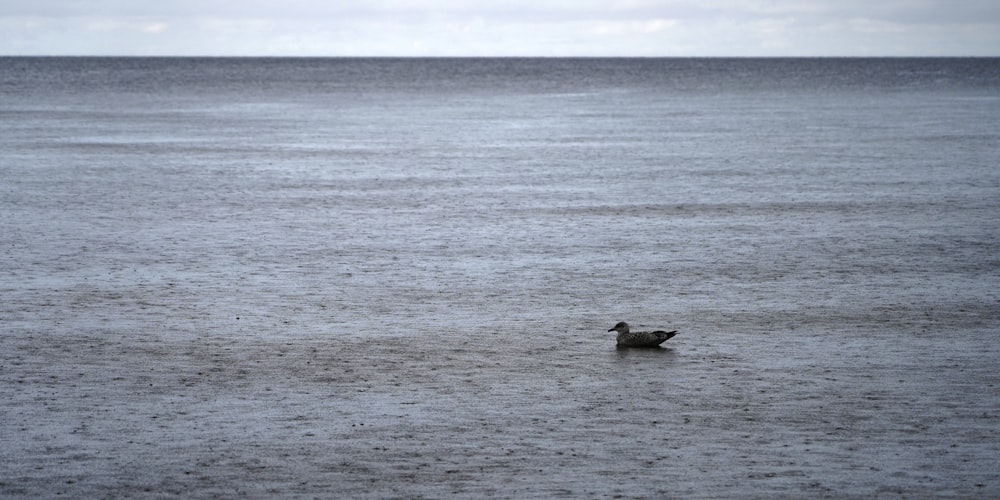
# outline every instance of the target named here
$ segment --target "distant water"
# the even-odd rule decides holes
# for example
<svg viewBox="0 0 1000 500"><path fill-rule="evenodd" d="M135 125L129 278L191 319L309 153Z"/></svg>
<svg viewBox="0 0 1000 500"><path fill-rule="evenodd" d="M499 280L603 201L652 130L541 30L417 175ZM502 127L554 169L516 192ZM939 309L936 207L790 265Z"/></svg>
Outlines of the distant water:
<svg viewBox="0 0 1000 500"><path fill-rule="evenodd" d="M515 340L535 331L602 331L616 322L710 332L764 332L818 324L817 331L871 325L874 318L893 329L935 310L981 314L983 328L996 328L1000 273L1000 59L272 59L2 58L0 64L0 274L5 305L0 320L10 328L75 331L136 326L145 334L298 336L501 332Z"/></svg>

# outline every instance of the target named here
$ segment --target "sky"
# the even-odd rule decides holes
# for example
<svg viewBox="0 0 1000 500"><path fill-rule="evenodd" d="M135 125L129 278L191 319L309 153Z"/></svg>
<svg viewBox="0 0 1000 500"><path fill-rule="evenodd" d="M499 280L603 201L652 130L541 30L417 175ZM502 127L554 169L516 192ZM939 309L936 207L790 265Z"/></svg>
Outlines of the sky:
<svg viewBox="0 0 1000 500"><path fill-rule="evenodd" d="M1000 0L411 0L0 0L0 55L259 56L485 56L680 57L867 56L1000 56Z"/></svg>

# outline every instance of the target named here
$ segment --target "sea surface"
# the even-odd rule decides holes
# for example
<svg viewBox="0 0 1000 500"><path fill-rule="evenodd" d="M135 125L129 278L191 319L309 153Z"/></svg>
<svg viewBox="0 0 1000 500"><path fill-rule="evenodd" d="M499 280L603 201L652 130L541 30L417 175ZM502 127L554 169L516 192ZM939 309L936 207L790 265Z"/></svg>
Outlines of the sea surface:
<svg viewBox="0 0 1000 500"><path fill-rule="evenodd" d="M837 442L881 459L878 471L860 464L838 469L842 456L809 457L809 438L794 438L800 474L773 474L745 461L751 450L780 454L783 431L829 436L792 417L789 430L771 426L796 411L761 416L765 437L741 429L713 456L696 440L673 459L686 479L617 491L586 482L608 461L646 460L642 447L581 458L560 471L593 488L515 489L517 495L758 495L936 493L964 496L1000 492L996 458L1000 415L1000 154L1000 59L457 59L57 58L0 58L0 335L7 347L0 369L10 378L36 376L70 359L51 350L30 354L34 342L77 352L79 340L179 344L311 346L336 350L344 342L385 380L371 387L382 399L357 406L383 415L406 401L383 382L429 376L436 355L454 362L449 388L413 386L430 407L421 419L451 422L438 435L471 439L448 408L496 397L532 416L536 396L562 404L551 415L576 415L587 394L622 390L600 385L600 369L618 367L611 326L624 319L636 329L679 329L668 358L628 358L632 372L649 375L694 405L720 387L708 368L720 368L736 380L766 373L784 382L756 390L740 389L738 401L789 392L798 402L837 399L845 381L867 369L866 384L923 380L929 365L939 378L899 389L903 395L884 404L919 420L923 401L941 423L967 410L978 425L962 442L906 443L909 426L874 416L879 408L808 410L837 433L870 426ZM378 490L377 495L503 495L503 490L474 489L492 476L465 470L467 481L451 488ZM16 439L12 423L5 446L45 460L42 442L57 441L62 416L34 441ZM30 485L31 470L6 462L8 494L54 493ZM708 415L747 411L739 402L691 414L706 439L718 430ZM629 386L634 411L679 416L681 402L642 406L638 388ZM364 470L320 488L272 493L360 493L340 486L367 476ZM933 458L919 447L956 451L969 451L946 458L948 473L933 477ZM544 381L579 376L598 384L552 393ZM865 452L865 440L895 431L900 439ZM7 390L9 400L36 401L39 392ZM548 465L517 473L550 482ZM366 358L359 345L399 346ZM524 391L519 396L499 389L504 376ZM124 492L63 486L68 494ZM711 476L743 467L728 483ZM927 439L940 428L916 426L916 433ZM417 365L405 353L424 348ZM524 346L550 346L543 356ZM701 490L698 470L713 486ZM559 345L573 354L560 362Z"/></svg>
<svg viewBox="0 0 1000 500"><path fill-rule="evenodd" d="M986 59L168 59L12 58L0 63L0 137L4 250L0 268L14 301L28 290L89 288L163 306L135 316L138 323L188 314L181 331L216 327L238 316L263 336L433 334L438 329L505 332L515 339L626 319L652 326L679 325L705 333L705 316L786 314L862 316L877 310L997 309L1000 240L1000 60ZM728 328L721 316L710 328ZM5 322L22 320L8 311Z"/></svg>

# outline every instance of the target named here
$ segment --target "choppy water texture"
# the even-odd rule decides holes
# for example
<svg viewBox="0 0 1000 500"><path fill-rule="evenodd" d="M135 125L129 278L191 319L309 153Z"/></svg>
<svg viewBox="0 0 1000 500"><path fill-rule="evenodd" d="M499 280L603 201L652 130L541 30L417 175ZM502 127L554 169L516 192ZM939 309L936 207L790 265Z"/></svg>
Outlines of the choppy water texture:
<svg viewBox="0 0 1000 500"><path fill-rule="evenodd" d="M946 496L1000 496L1000 297L1000 59L591 60L587 59L42 59L0 58L0 414L0 496L205 496L799 497ZM638 329L679 329L665 350L617 350L607 329L623 319Z"/></svg>

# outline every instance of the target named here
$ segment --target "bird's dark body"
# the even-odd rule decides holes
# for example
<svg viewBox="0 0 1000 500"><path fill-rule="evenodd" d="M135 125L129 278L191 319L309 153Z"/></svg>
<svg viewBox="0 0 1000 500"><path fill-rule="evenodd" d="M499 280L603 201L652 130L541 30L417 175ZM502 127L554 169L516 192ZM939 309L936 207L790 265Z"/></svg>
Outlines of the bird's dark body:
<svg viewBox="0 0 1000 500"><path fill-rule="evenodd" d="M647 332L631 332L627 323L620 322L608 331L617 331L617 345L620 347L657 347L664 342L675 336L678 331L662 331L662 330Z"/></svg>

